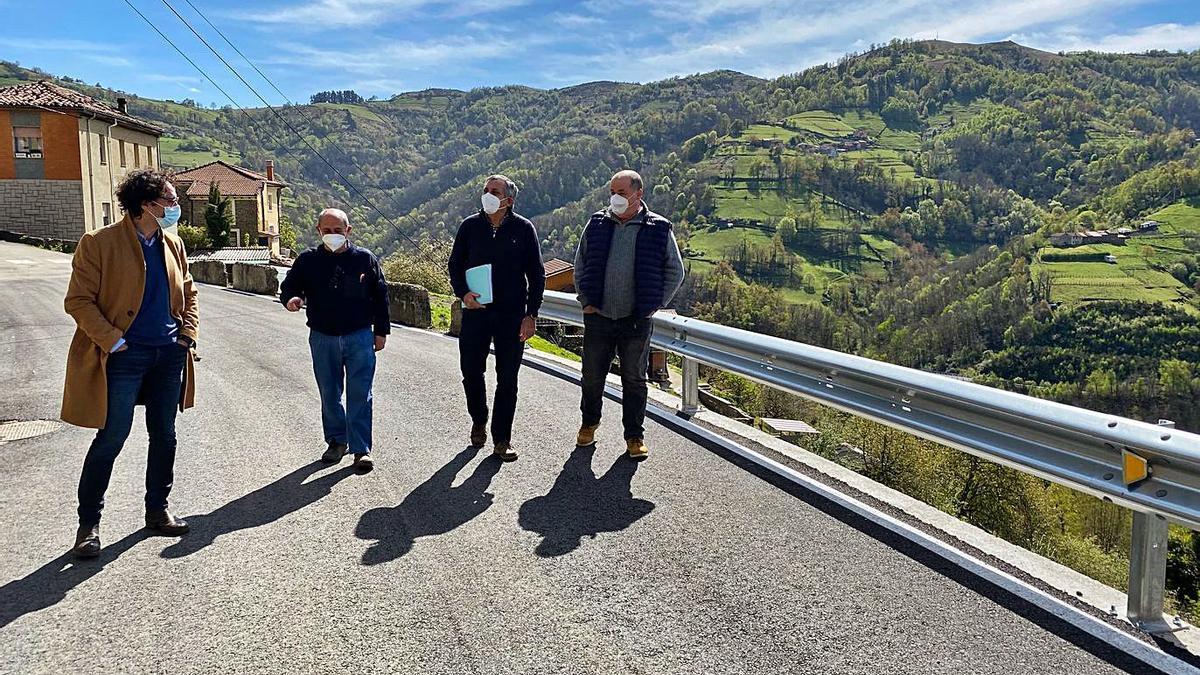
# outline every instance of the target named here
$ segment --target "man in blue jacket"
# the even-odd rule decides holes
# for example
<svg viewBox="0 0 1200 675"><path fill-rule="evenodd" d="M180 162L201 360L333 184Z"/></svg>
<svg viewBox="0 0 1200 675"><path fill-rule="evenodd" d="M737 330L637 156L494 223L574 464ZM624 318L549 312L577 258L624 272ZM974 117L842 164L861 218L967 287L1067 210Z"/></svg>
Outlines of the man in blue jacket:
<svg viewBox="0 0 1200 675"><path fill-rule="evenodd" d="M512 211L519 189L513 181L502 175L493 175L486 180L481 198L482 210L465 219L457 232L448 264L449 275L455 294L462 300L463 312L459 341L460 363L468 411L472 419L470 442L475 448L483 447L487 441L488 410L484 377L489 347L494 344L496 361L497 383L491 427L495 455L506 461L514 461L518 456L512 445L512 429L517 400L518 376L523 354L523 343L534 335L536 317L543 300L545 275L537 233L531 221ZM485 305L478 303L480 295L467 287L466 270L482 265L491 265L491 302Z"/></svg>
<svg viewBox="0 0 1200 675"><path fill-rule="evenodd" d="M296 312L305 306L310 333L309 341L315 375L321 399L324 436L328 446L321 459L329 463L338 462L347 451L355 457L354 466L361 474L371 471L373 386L377 352L384 349L390 330L387 283L378 260L370 251L355 246L348 240L352 229L344 211L330 208L322 211L317 222L322 244L305 251L296 259L281 285L280 299L289 311Z"/></svg>
<svg viewBox="0 0 1200 675"><path fill-rule="evenodd" d="M582 424L577 436L577 446L593 445L600 420L605 379L615 355L620 361L624 434L628 456L639 461L649 456L644 440L644 419L647 400L647 367L654 312L667 306L683 282L684 272L682 258L669 220L649 210L643 202L643 180L638 173L624 169L610 179L610 207L593 214L580 237L575 263L576 285L585 320L582 373Z"/></svg>

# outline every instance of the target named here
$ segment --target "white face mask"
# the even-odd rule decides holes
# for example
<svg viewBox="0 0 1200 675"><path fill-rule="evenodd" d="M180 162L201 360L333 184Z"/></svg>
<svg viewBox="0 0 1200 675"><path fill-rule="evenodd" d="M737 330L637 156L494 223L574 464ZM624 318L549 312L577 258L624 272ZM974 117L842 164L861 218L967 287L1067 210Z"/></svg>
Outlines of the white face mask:
<svg viewBox="0 0 1200 675"><path fill-rule="evenodd" d="M497 212L501 207L501 199L495 195L490 193L484 193L481 197L482 209L489 215Z"/></svg>
<svg viewBox="0 0 1200 675"><path fill-rule="evenodd" d="M618 194L613 194L610 198L610 210L615 215L620 215L625 213L629 208L629 200L623 196Z"/></svg>
<svg viewBox="0 0 1200 675"><path fill-rule="evenodd" d="M331 252L335 252L341 249L346 243L347 239L345 235L339 234L326 234L321 237L324 244Z"/></svg>

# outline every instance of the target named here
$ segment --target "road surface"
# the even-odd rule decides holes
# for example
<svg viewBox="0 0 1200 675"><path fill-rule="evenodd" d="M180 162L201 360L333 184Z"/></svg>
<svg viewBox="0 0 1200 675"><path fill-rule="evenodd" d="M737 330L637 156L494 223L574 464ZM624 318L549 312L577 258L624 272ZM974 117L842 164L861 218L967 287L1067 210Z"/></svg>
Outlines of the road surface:
<svg viewBox="0 0 1200 675"><path fill-rule="evenodd" d="M363 476L315 462L324 449L303 319L266 300L202 285L198 407L179 416L179 448L172 508L189 519L193 532L181 540L148 536L141 526L146 437L141 412L114 473L102 530L105 549L99 561L74 564L63 554L73 541L76 480L92 431L70 427L0 448L0 673L120 672L629 673L1067 673L1137 672L1141 665L1021 603L894 542L835 508L790 494L654 423L648 423L649 461L639 465L624 459L618 409L610 400L595 450L574 448L579 393L575 385L530 368L522 369L515 441L522 459L507 465L467 448L468 419L462 402L455 341L432 333L397 329L380 359L376 390L376 472ZM63 255L0 242L0 419L56 419L72 322L61 310L70 259Z"/></svg>

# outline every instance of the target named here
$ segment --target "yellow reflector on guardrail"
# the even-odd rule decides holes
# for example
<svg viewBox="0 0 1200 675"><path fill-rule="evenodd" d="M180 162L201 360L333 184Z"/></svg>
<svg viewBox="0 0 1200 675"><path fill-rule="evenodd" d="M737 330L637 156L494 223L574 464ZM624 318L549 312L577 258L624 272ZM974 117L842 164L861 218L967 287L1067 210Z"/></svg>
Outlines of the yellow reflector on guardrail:
<svg viewBox="0 0 1200 675"><path fill-rule="evenodd" d="M1146 479L1150 476L1150 469L1147 460L1127 449L1123 449L1122 452L1124 481L1127 487L1132 487L1133 485Z"/></svg>

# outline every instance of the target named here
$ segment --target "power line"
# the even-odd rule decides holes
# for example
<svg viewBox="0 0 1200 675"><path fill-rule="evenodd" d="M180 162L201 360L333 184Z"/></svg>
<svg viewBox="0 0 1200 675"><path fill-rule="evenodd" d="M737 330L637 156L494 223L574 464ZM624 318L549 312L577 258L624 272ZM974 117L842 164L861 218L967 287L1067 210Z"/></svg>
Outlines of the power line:
<svg viewBox="0 0 1200 675"><path fill-rule="evenodd" d="M402 236L406 239L420 252L421 245L385 214L334 165L296 129L294 125L288 120L255 89L174 7L168 0L161 1L196 37L210 51L298 138L339 177L341 181L373 209L383 219L387 222Z"/></svg>
<svg viewBox="0 0 1200 675"><path fill-rule="evenodd" d="M311 125L315 125L316 120L306 112L303 105L294 101L277 86L270 77L266 74L237 47L224 32L207 17L205 13L190 0L184 0L193 11L214 31L221 37L223 41L241 57L244 62L248 65L287 103L293 106L293 110L297 112ZM377 186L367 185L382 193L384 191Z"/></svg>

